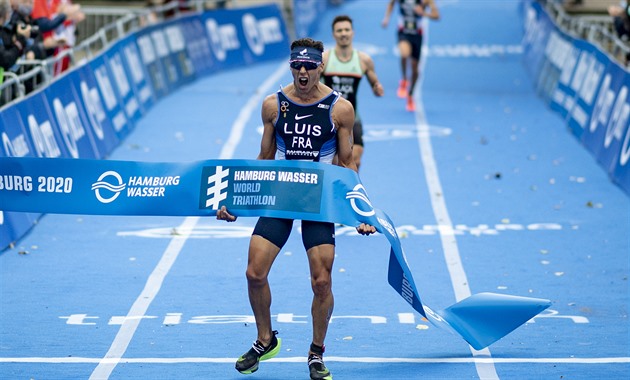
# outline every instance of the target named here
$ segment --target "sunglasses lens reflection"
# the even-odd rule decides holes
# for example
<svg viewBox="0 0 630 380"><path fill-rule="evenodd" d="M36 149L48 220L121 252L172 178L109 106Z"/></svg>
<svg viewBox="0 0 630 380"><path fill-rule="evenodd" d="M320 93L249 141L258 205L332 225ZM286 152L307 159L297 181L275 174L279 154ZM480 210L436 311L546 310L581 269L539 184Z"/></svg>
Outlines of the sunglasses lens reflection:
<svg viewBox="0 0 630 380"><path fill-rule="evenodd" d="M304 61L292 61L294 62L290 62L290 66L292 69L299 70L303 67L307 70L313 70L317 68L318 67L318 63L314 62Z"/></svg>

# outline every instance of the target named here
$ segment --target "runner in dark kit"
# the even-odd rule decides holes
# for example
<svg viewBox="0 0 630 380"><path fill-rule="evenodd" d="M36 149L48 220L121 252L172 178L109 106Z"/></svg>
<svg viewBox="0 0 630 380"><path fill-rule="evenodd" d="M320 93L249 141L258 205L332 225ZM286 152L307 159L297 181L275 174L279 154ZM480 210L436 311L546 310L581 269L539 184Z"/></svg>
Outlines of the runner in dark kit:
<svg viewBox="0 0 630 380"><path fill-rule="evenodd" d="M324 68L322 63L323 43L309 38L295 40L291 45L290 66L294 82L264 99L262 107L262 117L264 128L258 159L266 160L280 159L317 161L331 164L336 154L338 165L357 171L352 156L352 129L354 122L354 112L352 104L319 80ZM257 327L257 339L251 348L236 361L236 369L242 373L247 374L257 371L260 361L270 359L279 353L281 342L271 324L271 292L268 281L268 275L274 261L291 233L293 220L261 217L256 225L250 241L247 270L248 292ZM313 337L308 354L308 363L311 379L333 379L323 360L324 343L334 304L331 273L335 254L335 232L333 223L307 221L302 220L302 238L308 259L313 293L312 310ZM217 213L217 219L231 221L237 220L223 206ZM376 232L373 226L362 224L357 229L358 233L366 235Z"/></svg>

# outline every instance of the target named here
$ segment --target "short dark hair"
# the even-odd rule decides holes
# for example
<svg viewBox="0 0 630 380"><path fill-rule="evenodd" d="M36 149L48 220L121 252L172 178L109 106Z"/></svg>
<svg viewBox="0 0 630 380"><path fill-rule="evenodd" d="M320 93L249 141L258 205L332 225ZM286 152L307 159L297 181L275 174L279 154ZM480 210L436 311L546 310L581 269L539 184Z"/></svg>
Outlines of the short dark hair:
<svg viewBox="0 0 630 380"><path fill-rule="evenodd" d="M351 26L353 23L353 22L349 15L337 15L333 20L331 25L333 30L336 23L346 21L350 22Z"/></svg>
<svg viewBox="0 0 630 380"><path fill-rule="evenodd" d="M296 47L309 47L314 48L318 50L323 53L324 49L324 45L323 42L314 40L311 38L308 37L299 39L293 41L290 47L291 51L292 50Z"/></svg>

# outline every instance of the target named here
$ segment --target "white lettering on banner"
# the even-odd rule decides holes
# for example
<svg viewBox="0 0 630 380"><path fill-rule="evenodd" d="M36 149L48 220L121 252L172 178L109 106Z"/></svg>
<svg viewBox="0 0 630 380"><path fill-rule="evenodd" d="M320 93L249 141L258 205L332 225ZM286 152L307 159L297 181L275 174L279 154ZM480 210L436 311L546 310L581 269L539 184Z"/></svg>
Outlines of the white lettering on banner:
<svg viewBox="0 0 630 380"><path fill-rule="evenodd" d="M257 24L256 18L250 13L246 13L242 18L242 27L245 34L247 44L255 55L262 55L264 52L265 44Z"/></svg>
<svg viewBox="0 0 630 380"><path fill-rule="evenodd" d="M221 61L225 60L227 56L227 51L232 50L240 49L240 43L239 41L236 27L232 24L219 25L214 19L210 18L206 20L206 28L212 49L217 59Z"/></svg>
<svg viewBox="0 0 630 380"><path fill-rule="evenodd" d="M40 125L37 121L34 115L28 115L27 120L29 129L38 158L39 157L56 158L61 156L61 151L55 139L54 133L50 121L46 121Z"/></svg>
<svg viewBox="0 0 630 380"><path fill-rule="evenodd" d="M245 206L272 205L276 205L276 196L270 195L249 195L245 196L233 195L233 205Z"/></svg>
<svg viewBox="0 0 630 380"><path fill-rule="evenodd" d="M117 101L116 96L110 81L105 65L102 65L97 68L94 71L96 79L104 99L107 109L111 111L115 108L118 102Z"/></svg>
<svg viewBox="0 0 630 380"><path fill-rule="evenodd" d="M606 125L614 98L614 93L610 89L611 79L611 75L609 72L604 78L595 104L591 116L591 120L589 130L591 133L595 132L599 125Z"/></svg>
<svg viewBox="0 0 630 380"><path fill-rule="evenodd" d="M585 110L580 105L576 103L574 107L571 110L571 115L573 119L577 122L579 126L583 129L585 128L587 122L588 116Z"/></svg>
<svg viewBox="0 0 630 380"><path fill-rule="evenodd" d="M30 192L32 189L32 177L28 176L6 175L2 175L0 178L0 190L9 191L15 191Z"/></svg>
<svg viewBox="0 0 630 380"><path fill-rule="evenodd" d="M603 64L597 60L593 59L590 66L587 71L586 77L580 88L579 93L580 96L585 103L590 106L593 101L597 87L602 77L605 68Z"/></svg>
<svg viewBox="0 0 630 380"><path fill-rule="evenodd" d="M158 57L163 58L169 55L169 48L163 32L160 30L156 30L151 33L151 37L154 43L154 47L157 52Z"/></svg>
<svg viewBox="0 0 630 380"><path fill-rule="evenodd" d="M171 52L179 52L185 50L185 41L179 26L170 26L165 29L166 37L168 41Z"/></svg>
<svg viewBox="0 0 630 380"><path fill-rule="evenodd" d="M246 171L234 171L234 181L275 181L276 177L276 171L263 171L250 170Z"/></svg>
<svg viewBox="0 0 630 380"><path fill-rule="evenodd" d="M126 98L131 90L124 67L121 57L119 53L115 53L109 60L109 64L118 90L121 97Z"/></svg>
<svg viewBox="0 0 630 380"><path fill-rule="evenodd" d="M108 319L107 325L120 325L130 319L136 320L159 321L162 325L175 326L183 323L201 325L248 324L255 324L255 319L253 315L203 315L184 318L182 312L170 312L165 314L163 320L158 316L151 315L131 316L113 316ZM396 321L400 324L416 324L414 313L397 313L395 318L378 315L332 315L331 324L336 320L345 320L345 324L355 321L363 324L367 323L371 324L388 325L390 320ZM584 324L591 323L587 317L573 315L562 315L556 310L548 309L526 322L534 324L536 319L554 320L567 320L577 324ZM82 313L57 317L65 321L65 325L96 325L101 317ZM307 324L309 315L297 315L293 313L279 313L270 315L277 323L298 324ZM443 320L437 313L425 306L425 311L437 320Z"/></svg>
<svg viewBox="0 0 630 380"><path fill-rule="evenodd" d="M568 85L574 72L577 61L579 54L579 50L573 46L569 45L570 49L567 53L562 64L562 70L561 74L559 78L559 82L565 85Z"/></svg>
<svg viewBox="0 0 630 380"><path fill-rule="evenodd" d="M117 132L121 131L124 127L127 121L127 120L125 116L122 112L118 112L114 117L112 121L113 123L114 128Z"/></svg>
<svg viewBox="0 0 630 380"><path fill-rule="evenodd" d="M528 7L526 12L525 29L525 34L523 40L523 44L530 45L537 45L540 40L545 37L547 32L542 23L542 18L538 19L536 11L532 7Z"/></svg>
<svg viewBox="0 0 630 380"><path fill-rule="evenodd" d="M86 108L88 118L97 138L100 140L104 140L104 132L102 122L106 119L106 115L103 109L101 99L97 89L95 88L89 88L85 81L80 81L80 89L83 102Z"/></svg>
<svg viewBox="0 0 630 380"><path fill-rule="evenodd" d="M4 149L5 155L9 157L23 157L27 155L30 151L24 134L20 134L13 139L10 138L6 133L7 132L2 132L2 141Z"/></svg>
<svg viewBox="0 0 630 380"><path fill-rule="evenodd" d="M595 58L589 53L585 51L582 51L572 80L570 86L577 93L584 81L589 68L592 64L592 62Z"/></svg>
<svg viewBox="0 0 630 380"><path fill-rule="evenodd" d="M111 58L109 62L119 93L123 99L127 99L124 106L127 117L133 117L139 109L138 100L133 96L129 97L131 89L120 54L116 53Z"/></svg>
<svg viewBox="0 0 630 380"><path fill-rule="evenodd" d="M148 65L152 63L156 60L156 56L152 41L148 35L145 35L138 38L137 41L140 51L142 59L145 65Z"/></svg>
<svg viewBox="0 0 630 380"><path fill-rule="evenodd" d="M624 139L620 153L619 162L621 166L625 166L630 158L630 126L626 128L626 130L625 139Z"/></svg>
<svg viewBox="0 0 630 380"><path fill-rule="evenodd" d="M123 52L125 56L128 68L129 67L132 79L135 84L139 84L144 81L145 75L135 46L132 42L123 48Z"/></svg>
<svg viewBox="0 0 630 380"><path fill-rule="evenodd" d="M278 181L285 182L292 182L312 184L318 184L318 173L291 172L279 171L278 174Z"/></svg>
<svg viewBox="0 0 630 380"><path fill-rule="evenodd" d="M572 45L567 41L560 36L556 31L551 33L545 49L545 54L549 60L555 67L560 68L564 66L566 58L571 54Z"/></svg>
<svg viewBox="0 0 630 380"><path fill-rule="evenodd" d="M623 86L619 92L607 126L604 144L605 148L609 147L613 139L613 138L620 141L623 137L623 133L628 127L628 123L630 116L630 105L627 101L628 95L628 86Z"/></svg>
<svg viewBox="0 0 630 380"><path fill-rule="evenodd" d="M73 179L70 177L54 177L50 176L48 177L41 176L37 177L37 192L62 193L71 193L73 184ZM0 178L0 190L13 191L29 192L33 190L33 182L32 177L28 176L2 175Z"/></svg>
<svg viewBox="0 0 630 380"><path fill-rule="evenodd" d="M255 193L260 192L261 187L261 183L234 183L234 192L237 193Z"/></svg>
<svg viewBox="0 0 630 380"><path fill-rule="evenodd" d="M254 54L258 55L262 55L264 52L266 44L281 42L283 38L279 20L277 17L273 17L257 20L254 15L247 13L242 18L243 28L248 45Z"/></svg>
<svg viewBox="0 0 630 380"><path fill-rule="evenodd" d="M53 108L62 136L70 154L74 158L79 158L78 141L85 136L85 130L80 119L77 106L75 102L70 102L65 108L58 98L54 98L53 101Z"/></svg>

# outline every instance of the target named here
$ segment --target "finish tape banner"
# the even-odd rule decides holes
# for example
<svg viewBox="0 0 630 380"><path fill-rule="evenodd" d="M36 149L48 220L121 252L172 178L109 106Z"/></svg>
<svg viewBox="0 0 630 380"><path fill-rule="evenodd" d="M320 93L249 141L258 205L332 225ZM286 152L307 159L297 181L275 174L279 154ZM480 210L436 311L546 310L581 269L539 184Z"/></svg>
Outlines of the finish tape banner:
<svg viewBox="0 0 630 380"><path fill-rule="evenodd" d="M490 293L475 294L443 310L435 311L422 303L393 222L383 211L373 207L357 174L352 170L332 165L297 161L233 160L211 160L188 163L155 163L122 161L0 157L0 207L6 211L70 214L115 215L215 216L218 209L224 205L235 216L261 216L331 222L354 226L364 223L372 225L391 243L388 276L389 284L418 312L436 326L458 334L477 350L484 348L500 339L550 306L549 300Z"/></svg>

